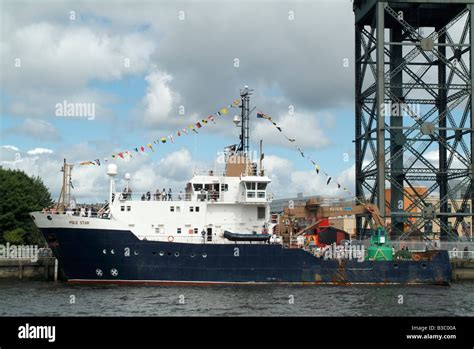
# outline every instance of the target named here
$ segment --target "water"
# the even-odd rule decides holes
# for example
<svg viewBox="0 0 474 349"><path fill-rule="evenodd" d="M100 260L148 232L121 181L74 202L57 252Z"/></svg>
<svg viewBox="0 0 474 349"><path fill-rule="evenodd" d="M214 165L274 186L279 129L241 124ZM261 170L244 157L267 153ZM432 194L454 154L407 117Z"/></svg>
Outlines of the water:
<svg viewBox="0 0 474 349"><path fill-rule="evenodd" d="M474 283L456 283L449 286L315 286L217 286L187 287L155 286L111 286L69 285L65 283L21 281L9 281L1 280L0 285L0 316L474 316ZM400 294L403 296L403 304L398 304ZM75 304L70 304L71 296L75 296Z"/></svg>

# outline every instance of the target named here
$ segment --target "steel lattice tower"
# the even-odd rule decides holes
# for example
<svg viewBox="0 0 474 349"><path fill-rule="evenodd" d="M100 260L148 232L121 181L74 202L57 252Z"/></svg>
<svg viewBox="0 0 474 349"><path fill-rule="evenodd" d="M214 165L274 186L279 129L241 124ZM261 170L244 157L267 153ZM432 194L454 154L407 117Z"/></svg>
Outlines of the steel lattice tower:
<svg viewBox="0 0 474 349"><path fill-rule="evenodd" d="M442 240L456 239L466 231L465 217L473 215L467 208L474 206L473 183L473 81L474 58L471 53L474 31L473 11L474 0L452 1L428 0L396 1L354 0L355 26L355 109L356 194L360 200L375 203L390 222L391 239L404 239L416 233L426 238L433 223L439 226ZM361 235L368 222L361 217L357 217L357 230ZM447 220L455 216L455 223L450 227ZM439 196L434 203L429 198Z"/></svg>

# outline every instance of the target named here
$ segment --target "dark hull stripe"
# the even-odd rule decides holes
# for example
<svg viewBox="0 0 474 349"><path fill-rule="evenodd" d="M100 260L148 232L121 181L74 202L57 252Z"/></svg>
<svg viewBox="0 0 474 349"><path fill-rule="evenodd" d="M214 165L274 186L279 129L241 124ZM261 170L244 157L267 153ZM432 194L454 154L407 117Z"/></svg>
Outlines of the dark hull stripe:
<svg viewBox="0 0 474 349"><path fill-rule="evenodd" d="M230 285L255 284L288 284L329 285L370 284L374 285L393 284L448 284L451 280L451 268L447 251L441 251L430 261L382 261L378 262L368 261L359 262L353 260L341 261L320 259L301 249L287 249L279 245L259 244L207 244L175 243L139 240L134 234L128 231L70 228L50 228L41 230L63 268L66 278L73 282L163 284L203 285L226 284ZM128 256L124 254L125 249L129 251ZM239 255L234 255L237 247Z"/></svg>

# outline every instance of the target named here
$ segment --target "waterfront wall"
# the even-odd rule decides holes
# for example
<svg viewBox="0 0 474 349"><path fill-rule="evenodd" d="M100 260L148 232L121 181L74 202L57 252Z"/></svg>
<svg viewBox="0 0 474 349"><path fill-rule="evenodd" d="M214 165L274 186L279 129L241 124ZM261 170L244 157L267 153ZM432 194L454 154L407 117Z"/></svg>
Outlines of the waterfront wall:
<svg viewBox="0 0 474 349"><path fill-rule="evenodd" d="M462 259L458 259L452 258L451 262L453 273L453 281L474 281L474 259L471 258L467 259L466 258Z"/></svg>
<svg viewBox="0 0 474 349"><path fill-rule="evenodd" d="M32 261L29 259L23 259L11 258L13 259L4 258L0 259L0 279L9 279L32 280L44 280L49 281L58 280L60 276L58 264L56 258L52 257L39 257L37 261Z"/></svg>

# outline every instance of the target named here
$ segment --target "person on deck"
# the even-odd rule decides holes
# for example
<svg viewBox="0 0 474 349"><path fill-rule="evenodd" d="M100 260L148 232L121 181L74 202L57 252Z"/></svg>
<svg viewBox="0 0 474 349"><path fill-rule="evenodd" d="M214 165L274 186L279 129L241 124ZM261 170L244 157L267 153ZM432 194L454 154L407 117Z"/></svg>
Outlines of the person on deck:
<svg viewBox="0 0 474 349"><path fill-rule="evenodd" d="M454 246L452 250L452 258L457 258L458 256L457 249L458 251L457 246Z"/></svg>

